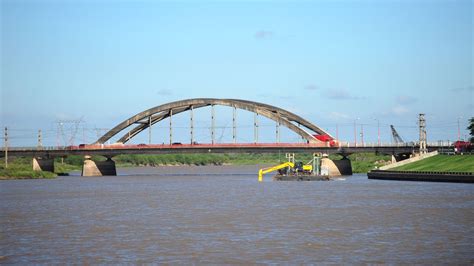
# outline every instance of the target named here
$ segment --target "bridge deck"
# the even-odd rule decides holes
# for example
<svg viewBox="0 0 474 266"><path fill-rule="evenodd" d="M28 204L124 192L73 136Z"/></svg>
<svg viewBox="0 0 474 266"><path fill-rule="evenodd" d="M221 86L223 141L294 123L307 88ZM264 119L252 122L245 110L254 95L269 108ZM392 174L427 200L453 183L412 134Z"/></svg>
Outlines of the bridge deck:
<svg viewBox="0 0 474 266"><path fill-rule="evenodd" d="M88 145L84 147L74 146L59 148L52 148L54 147L40 149L36 148L9 148L7 153L11 156L27 156L50 157L56 157L72 155L100 155L110 157L122 154L140 154L197 153L265 153L288 152L296 152L319 153L348 155L354 153L372 152L383 154L391 154L412 153L418 150L418 146L365 146L359 147L355 146L333 147L329 147L318 144L292 143L278 143L260 144L249 143L245 144L201 144L149 145ZM430 151L440 149L439 145L427 147ZM0 153L0 157L4 156L3 148Z"/></svg>

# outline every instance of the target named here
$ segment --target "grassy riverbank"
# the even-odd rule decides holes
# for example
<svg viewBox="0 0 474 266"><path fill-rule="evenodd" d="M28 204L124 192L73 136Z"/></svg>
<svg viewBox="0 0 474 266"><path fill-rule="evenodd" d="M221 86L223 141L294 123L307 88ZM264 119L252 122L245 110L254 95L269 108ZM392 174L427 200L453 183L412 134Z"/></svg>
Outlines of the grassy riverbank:
<svg viewBox="0 0 474 266"><path fill-rule="evenodd" d="M7 169L4 164L0 165L0 180L15 179L46 179L55 178L58 174L44 171L32 171L31 158L17 158L10 160Z"/></svg>
<svg viewBox="0 0 474 266"><path fill-rule="evenodd" d="M49 179L54 178L58 175L57 174L49 172L43 171L33 171L32 169L28 168L28 169L23 166L14 166L12 165L5 169L4 166L0 166L0 180L15 179Z"/></svg>
<svg viewBox="0 0 474 266"><path fill-rule="evenodd" d="M4 164L0 164L0 180L17 179L51 179L56 177L59 175L66 175L71 171L80 170L82 166L82 159L78 156L74 156L75 158L65 159L63 163L59 157L55 161L55 171L54 173L46 171L33 171L32 162L32 158L28 157L23 157L11 158L9 161L8 168L5 168Z"/></svg>
<svg viewBox="0 0 474 266"><path fill-rule="evenodd" d="M456 172L474 172L474 155L438 155L425 159L401 166L389 170L402 171L436 171L443 172L441 171Z"/></svg>

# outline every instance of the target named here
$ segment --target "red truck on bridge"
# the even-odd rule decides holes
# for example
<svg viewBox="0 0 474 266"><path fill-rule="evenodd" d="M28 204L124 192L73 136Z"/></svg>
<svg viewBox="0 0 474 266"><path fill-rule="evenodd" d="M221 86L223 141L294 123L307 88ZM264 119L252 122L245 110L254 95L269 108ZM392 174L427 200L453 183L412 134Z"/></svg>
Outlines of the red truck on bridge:
<svg viewBox="0 0 474 266"><path fill-rule="evenodd" d="M463 141L457 141L453 143L454 148L455 152L456 153L471 152L473 147L473 146L471 142Z"/></svg>
<svg viewBox="0 0 474 266"><path fill-rule="evenodd" d="M315 138L322 142L328 143L330 147L338 146L336 140L328 135L313 135Z"/></svg>

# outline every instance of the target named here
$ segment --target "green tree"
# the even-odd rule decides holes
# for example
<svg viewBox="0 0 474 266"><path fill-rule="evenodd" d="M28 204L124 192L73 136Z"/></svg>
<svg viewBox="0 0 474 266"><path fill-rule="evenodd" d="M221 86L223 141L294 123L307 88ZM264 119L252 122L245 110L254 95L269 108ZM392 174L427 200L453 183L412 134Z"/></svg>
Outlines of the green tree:
<svg viewBox="0 0 474 266"><path fill-rule="evenodd" d="M467 128L470 132L470 142L473 143L474 143L474 117L473 117L468 120L469 122L469 126Z"/></svg>

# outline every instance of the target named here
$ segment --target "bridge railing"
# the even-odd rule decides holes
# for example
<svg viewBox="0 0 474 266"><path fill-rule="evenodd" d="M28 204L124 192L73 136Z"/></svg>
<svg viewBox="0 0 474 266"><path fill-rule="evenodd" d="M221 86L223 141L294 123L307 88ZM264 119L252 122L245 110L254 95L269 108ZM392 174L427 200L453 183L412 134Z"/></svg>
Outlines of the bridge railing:
<svg viewBox="0 0 474 266"><path fill-rule="evenodd" d="M339 147L351 148L358 147L376 148L377 147L414 147L418 145L415 143L379 143L381 144L375 143L357 143L345 142L341 142L343 143L339 143Z"/></svg>
<svg viewBox="0 0 474 266"><path fill-rule="evenodd" d="M233 147L237 148L242 147L272 147L276 146L289 147L304 147L309 146L313 147L352 148L362 148L393 147L399 148L408 147L416 148L419 146L418 142L398 143L372 143L368 142L360 143L346 142L340 141L335 144L337 145L331 146L322 144L320 145L300 143L240 143L236 144L230 143L208 144L181 144L177 145L159 144L143 145L145 144L133 145L134 144L127 145L119 144L103 145L69 146L54 146L32 147L8 147L8 151L46 151L50 150L59 151L90 149L98 150L99 149L129 149L170 148L187 148L212 147L227 147L231 148ZM427 147L440 147L448 149L453 147L453 143L449 141L438 141L436 142L431 142L427 143ZM0 147L0 152L4 152L4 147Z"/></svg>
<svg viewBox="0 0 474 266"><path fill-rule="evenodd" d="M8 147L8 151L27 151L36 150L40 151L49 150L69 150L72 149L66 146L47 146L39 147L35 146L31 147L25 146L17 146L13 147ZM4 147L0 147L0 151L4 151L5 149Z"/></svg>
<svg viewBox="0 0 474 266"><path fill-rule="evenodd" d="M350 148L357 147L373 147L371 148L380 147L418 147L420 142L393 143L368 143L364 142L364 143L342 142L338 142L338 147ZM447 141L438 141L434 142L428 142L427 145L429 147L451 147L453 146L453 142Z"/></svg>

